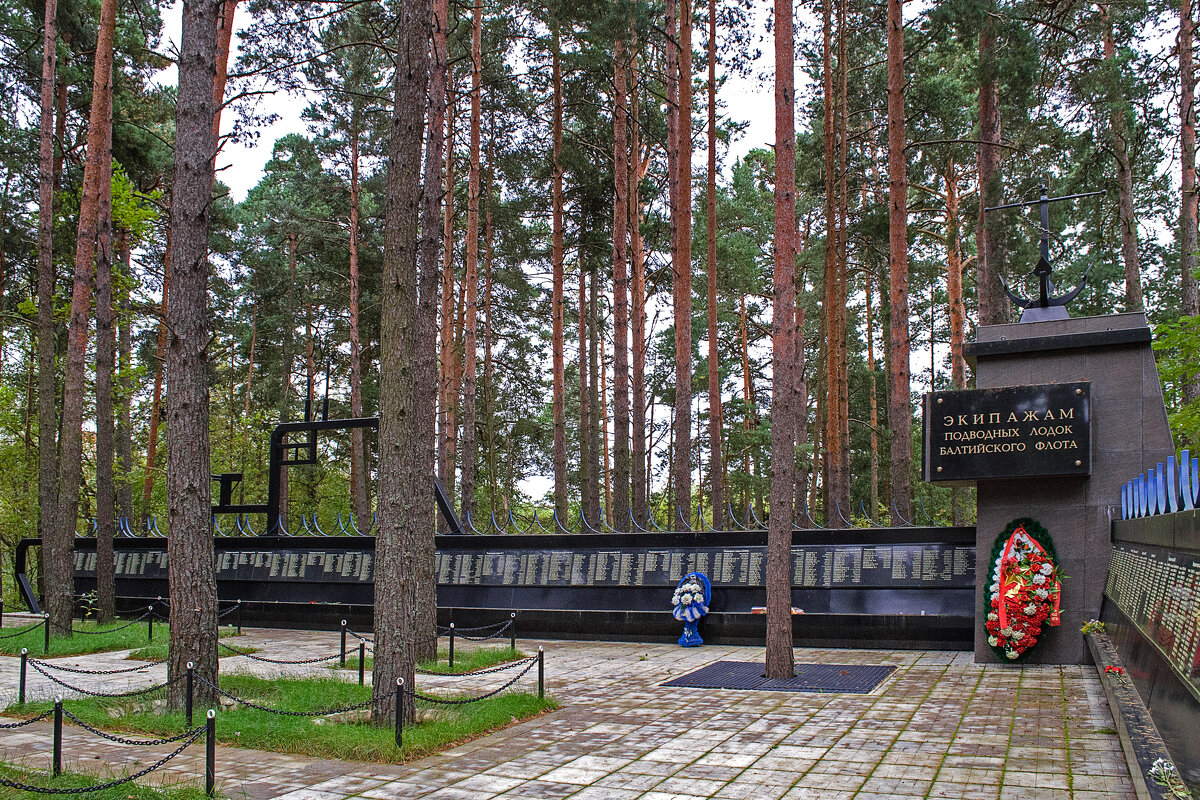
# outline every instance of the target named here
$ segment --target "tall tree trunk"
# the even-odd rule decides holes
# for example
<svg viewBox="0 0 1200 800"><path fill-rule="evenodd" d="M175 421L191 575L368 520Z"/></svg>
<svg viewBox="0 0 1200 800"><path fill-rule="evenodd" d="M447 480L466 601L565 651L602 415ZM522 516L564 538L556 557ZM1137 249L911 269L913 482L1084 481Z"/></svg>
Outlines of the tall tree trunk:
<svg viewBox="0 0 1200 800"><path fill-rule="evenodd" d="M874 342L875 338L873 327L874 319L873 302L875 273L869 268L865 270L866 280L866 326L869 399L870 455L870 474L871 478L870 497L870 517L878 513L879 503L879 465L878 396Z"/></svg>
<svg viewBox="0 0 1200 800"><path fill-rule="evenodd" d="M612 479L614 491L610 513L610 522L623 528L630 509L630 460L629 437L630 415L628 347L629 321L628 229L630 216L629 191L629 170L627 90L627 58L624 39L618 38L615 44L614 63L614 200L613 223L613 344L613 384L614 472Z"/></svg>
<svg viewBox="0 0 1200 800"><path fill-rule="evenodd" d="M293 324L289 323L286 328L283 341L284 383L281 396L279 418L282 423L290 420L290 398L292 383L292 371L294 336ZM290 309L295 309L297 304L296 296L298 249L298 235L294 230L287 233L287 244L289 279L288 286L285 292L285 306ZM279 478L279 521L282 531L268 531L272 534L278 535L288 530L288 514L290 495L290 469L285 466L281 470Z"/></svg>
<svg viewBox="0 0 1200 800"><path fill-rule="evenodd" d="M723 412L721 394L720 359L717 300L716 171L717 165L716 98L717 86L716 82L717 0L709 0L708 5L708 165L706 195L707 251L707 324L708 355L709 447L709 477L714 528L722 529L726 502L722 449Z"/></svg>
<svg viewBox="0 0 1200 800"><path fill-rule="evenodd" d="M587 490L587 514L589 522L598 526L602 511L601 496L602 471L604 467L600 420L602 412L601 407L600 375L603 370L600 351L599 296L600 270L590 265L588 316L588 365L589 369L588 392L588 447L592 460L589 466L590 481Z"/></svg>
<svg viewBox="0 0 1200 800"><path fill-rule="evenodd" d="M565 402L565 343L564 339L565 289L563 225L563 169L561 159L563 127L563 102L559 26L555 19L552 34L552 79L553 103L552 136L552 237L551 250L552 272L553 429L554 501L557 518L565 522L568 513Z"/></svg>
<svg viewBox="0 0 1200 800"><path fill-rule="evenodd" d="M154 481L156 470L158 435L162 413L161 406L166 358L167 330L167 310L169 294L170 269L172 246L172 230L168 226L163 268L162 298L156 344L155 373L152 395L148 434L142 497L142 522L150 514Z"/></svg>
<svg viewBox="0 0 1200 800"><path fill-rule="evenodd" d="M678 118L676 127L678 202L674 210L677 218L673 266L673 300L675 327L675 395L677 438L673 469L675 497L683 519L690 525L691 507L691 346L691 204L692 200L691 171L692 52L691 45L692 17L690 0L685 0L679 6L679 40Z"/></svg>
<svg viewBox="0 0 1200 800"><path fill-rule="evenodd" d="M602 454L600 465L603 478L603 490L602 494L603 508L602 521L607 520L608 525L612 527L613 515L610 451L609 443L607 367L605 362L606 356L606 344L602 336L598 336L599 355L598 359L599 379L599 399L600 445Z"/></svg>
<svg viewBox="0 0 1200 800"><path fill-rule="evenodd" d="M209 450L209 407L207 349L210 340L207 247L213 183L215 54L220 0L185 0L180 51L171 221L173 290L167 307L169 391L167 395L167 422L169 427L167 484L169 533L170 643L167 679L177 681L168 689L168 707L178 709L184 702L183 676L188 662L194 662L200 679L194 693L202 708L216 701L217 670L217 600L212 526Z"/></svg>
<svg viewBox="0 0 1200 800"><path fill-rule="evenodd" d="M414 690L415 641L429 632L431 621L418 618L429 607L434 577L434 539L428 511L428 494L413 487L428 486L428 474L417 474L425 460L417 456L425 445L416 441L416 350L419 282L417 264L421 177L421 152L425 128L432 12L430 0L411 0L401 5L395 59L395 92L388 151L384 263L381 300L379 473L378 524L375 569L375 647L372 716L378 725L389 724L396 702L397 678L403 679L403 689ZM415 704L403 702L404 715L411 717Z"/></svg>
<svg viewBox="0 0 1200 800"><path fill-rule="evenodd" d="M101 163L96 280L96 329L97 333L95 389L96 393L96 465L97 543L96 589L99 621L111 621L115 616L113 544L116 519L116 487L114 477L115 443L115 424L113 402L113 380L116 369L116 332L114 325L112 283L113 259L112 174L112 104L110 99L104 127L103 157Z"/></svg>
<svg viewBox="0 0 1200 800"><path fill-rule="evenodd" d="M349 285L349 352L351 416L357 418L364 416L362 390L362 376L360 334L360 287L359 242L360 198L359 174L360 120L356 106L352 116L350 135ZM367 462L364 429L355 427L351 432L351 490L353 510L359 531L369 530L371 523L371 507L368 481L369 469ZM442 132L438 130L435 134L440 141Z"/></svg>
<svg viewBox="0 0 1200 800"><path fill-rule="evenodd" d="M945 175L946 197L947 290L949 305L950 339L951 351L951 388L957 390L966 388L965 363L963 355L965 340L965 310L962 284L963 270L960 234L958 177L952 156L948 161ZM965 492L962 487L952 486L951 493L952 519L955 525L966 524Z"/></svg>
<svg viewBox="0 0 1200 800"><path fill-rule="evenodd" d="M646 435L646 400L645 377L646 353L646 295L645 254L640 227L641 217L640 186L646 164L641 155L639 128L639 84L636 42L630 67L632 92L630 138L630 172L629 209L630 249L632 260L632 348L631 395L632 457L631 462L632 506L633 518L639 526L645 527L648 522L648 453Z"/></svg>
<svg viewBox="0 0 1200 800"><path fill-rule="evenodd" d="M1126 117L1130 110L1128 102L1115 84L1110 84L1108 103L1114 161L1116 165L1119 190L1119 211L1122 255L1125 271L1126 312L1144 311L1143 294L1141 286L1132 169L1132 160L1129 147L1129 131ZM1097 8L1100 13L1104 56L1111 72L1110 80L1115 80L1120 73L1116 58L1113 25L1109 6L1097 2Z"/></svg>
<svg viewBox="0 0 1200 800"><path fill-rule="evenodd" d="M118 259L121 264L122 281L118 296L117 330L118 334L117 406L116 437L117 487L117 515L131 524L133 513L132 490L132 440L131 407L133 389L131 380L132 360L132 323L128 282L130 276L131 240L128 232L122 232L119 240Z"/></svg>
<svg viewBox="0 0 1200 800"><path fill-rule="evenodd" d="M82 467L82 433L85 385L85 361L87 347L102 187L111 155L105 151L105 127L109 120L112 97L112 62L117 10L115 0L106 0L101 6L92 85L92 102L87 140L87 149L75 252L75 267L65 367L58 486L58 509L54 541L44 546L46 568L47 606L51 622L61 628L69 628L73 602L72 553L76 528Z"/></svg>
<svg viewBox="0 0 1200 800"><path fill-rule="evenodd" d="M442 241L442 265L440 307L440 345L438 365L439 372L438 475L452 505L455 491L456 474L452 443L457 425L456 413L457 397L451 391L455 357L454 292L455 279L454 264L454 156L455 110L452 84L447 90L447 120Z"/></svg>
<svg viewBox="0 0 1200 800"><path fill-rule="evenodd" d="M471 72L470 158L469 164L467 224L465 258L466 303L464 337L463 421L461 445L462 461L462 495L461 504L464 515L473 515L475 504L476 423L478 284L478 259L480 203L482 55L482 3L475 3L473 9Z"/></svg>
<svg viewBox="0 0 1200 800"><path fill-rule="evenodd" d="M45 0L44 17L42 67L40 94L41 104L39 130L39 190L37 289L38 307L37 316L38 461L39 533L53 540L55 515L57 508L57 404L56 400L54 295L55 269L53 258L53 197L56 184L55 152L53 131L55 123L54 105L57 29L57 0Z"/></svg>
<svg viewBox="0 0 1200 800"><path fill-rule="evenodd" d="M979 324L984 325L1001 324L1009 321L1010 311L1009 301L1001 286L999 273L1002 257L1000 248L1001 220L997 214L985 215L983 208L999 205L1002 201L1003 182L999 167L999 148L1001 125L999 107L999 83L995 34L996 22L990 12L985 18L979 37L979 108L980 140L977 156L980 209L977 227L977 285L979 309Z"/></svg>
<svg viewBox="0 0 1200 800"><path fill-rule="evenodd" d="M1198 263L1197 250L1198 199L1196 185L1196 146L1195 81L1192 53L1194 26L1191 0L1180 0L1179 68L1181 85L1181 191L1182 197L1179 240L1181 252L1180 261L1182 295L1181 312L1188 316L1200 316L1200 292L1198 288L1197 267ZM1200 399L1200 371L1183 382L1183 400L1189 403Z"/></svg>
<svg viewBox="0 0 1200 800"><path fill-rule="evenodd" d="M824 186L825 246L822 314L824 362L825 412L823 442L823 466L826 509L827 518L832 522L837 519L833 510L842 493L840 439L834 432L838 430L838 374L839 370L838 327L840 290L838 284L838 266L839 234L837 222L837 174L834 82L832 0L822 2L823 124L825 175Z"/></svg>
<svg viewBox="0 0 1200 800"><path fill-rule="evenodd" d="M487 150L486 203L484 226L484 265L485 283L483 307L484 311L484 385L485 420L487 432L488 485L488 509L494 511L496 506L497 482L496 463L495 396L493 361L493 282L492 275L493 253L493 183L495 128L495 113L489 115L490 121L489 141Z"/></svg>
<svg viewBox="0 0 1200 800"><path fill-rule="evenodd" d="M589 381L587 323L588 319L587 300L587 275L581 252L579 274L578 333L579 349L579 412L580 416L578 432L580 455L580 477L581 511L585 517L595 513L591 505L591 487L595 479L591 451L590 422L591 418L588 385ZM559 522L565 524L567 520L560 518Z"/></svg>
<svg viewBox="0 0 1200 800"><path fill-rule="evenodd" d="M426 131L418 285L419 290L414 378L414 434L417 445L414 460L414 486L426 485L435 468L436 431L437 355L436 351L439 272L438 250L443 232L437 228L444 194L431 188L440 187L444 143L448 74L447 38L448 28L448 0L434 0L432 10L432 38L428 93L429 107ZM432 576L427 583L417 590L413 622L414 656L418 661L436 657L436 604ZM428 498L422 505L419 492L414 507L418 516L413 525L419 533L436 530L436 513Z"/></svg>
<svg viewBox="0 0 1200 800"><path fill-rule="evenodd" d="M775 0L775 130L776 134L774 258L772 320L773 386L772 397L770 513L766 573L766 595L767 615L765 675L773 679L792 678L794 673L794 653L792 647L791 582L792 520L786 511L791 505L795 465L792 369L794 365L794 279L796 255L795 183L794 74L793 12L791 0Z"/></svg>
<svg viewBox="0 0 1200 800"><path fill-rule="evenodd" d="M894 506L904 519L912 519L911 502L911 438L912 416L910 403L908 270L907 251L907 181L905 152L904 83L904 50L901 0L888 0L887 36L888 52L888 133L890 318L889 428L892 434L890 473L891 492Z"/></svg>
<svg viewBox="0 0 1200 800"><path fill-rule="evenodd" d="M848 163L849 138L848 127L848 70L847 39L848 12L846 0L839 0L838 13L838 27L839 33L838 52L839 91L838 138L839 146L838 167L837 285L838 299L834 306L837 317L837 382L840 390L837 399L837 423L836 434L840 440L838 451L840 455L838 500L847 518L852 514L851 493L849 415L848 336Z"/></svg>
<svg viewBox="0 0 1200 800"><path fill-rule="evenodd" d="M753 389L753 379L750 372L747 315L745 296L739 297L739 324L743 386L745 409L743 420L743 428L749 442L749 434L752 429L755 415L755 403ZM751 505L751 485L752 481L750 448L748 444L744 449L743 470L746 476L746 494L742 511L744 518L748 518Z"/></svg>

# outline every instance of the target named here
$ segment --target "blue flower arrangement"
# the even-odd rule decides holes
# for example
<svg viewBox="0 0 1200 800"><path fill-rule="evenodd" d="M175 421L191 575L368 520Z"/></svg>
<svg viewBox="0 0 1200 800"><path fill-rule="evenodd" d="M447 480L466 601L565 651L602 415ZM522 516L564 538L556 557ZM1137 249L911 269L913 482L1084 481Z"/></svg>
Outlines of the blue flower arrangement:
<svg viewBox="0 0 1200 800"><path fill-rule="evenodd" d="M690 647L702 645L703 641L697 630L698 621L709 612L709 606L711 602L711 583L703 573L694 572L686 575L679 581L672 598L672 615L678 620L684 622L684 630L678 641L679 646Z"/></svg>

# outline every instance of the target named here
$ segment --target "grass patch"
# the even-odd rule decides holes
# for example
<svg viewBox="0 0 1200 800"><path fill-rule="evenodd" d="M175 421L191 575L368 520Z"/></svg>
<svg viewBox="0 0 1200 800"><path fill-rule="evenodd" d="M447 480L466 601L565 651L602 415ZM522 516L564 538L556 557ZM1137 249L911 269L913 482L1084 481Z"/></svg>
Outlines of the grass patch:
<svg viewBox="0 0 1200 800"><path fill-rule="evenodd" d="M454 668L449 667L449 649L439 649L436 659L417 663L419 669L440 674L455 675L482 669L525 658L526 654L519 650L507 646L499 648L480 648L468 651L456 650ZM347 654L346 669L357 671L359 658L356 651L354 655ZM373 659L367 656L364 670L369 671L373 668ZM339 668L340 660L331 664L335 668Z"/></svg>
<svg viewBox="0 0 1200 800"><path fill-rule="evenodd" d="M395 747L392 720L384 727L376 727L353 712L335 719L285 716L241 706L217 711L217 733L220 744L346 760L390 762L423 756L559 706L552 698L539 699L535 694L514 693L460 706L431 706L418 700L418 724L405 727L403 748ZM222 689L241 698L277 709L303 711L341 707L369 700L371 688L335 678L261 678L240 673L221 676ZM165 689L137 698L88 698L68 700L70 711L90 724L104 729L158 736L172 735L183 730L184 714L163 712ZM53 706L46 701L10 706L5 714L29 717ZM203 710L197 707L194 723L203 719Z"/></svg>
<svg viewBox="0 0 1200 800"><path fill-rule="evenodd" d="M76 795L101 800L208 800L201 786L190 786L186 784L153 788L143 786L130 782L97 792L89 792ZM77 773L65 772L56 777L51 777L48 772L29 769L15 765L0 763L0 777L33 786L52 788L62 790L80 788L101 784L122 775L118 774L111 777L99 777ZM48 795L31 793L0 786L0 799L14 798L44 797Z"/></svg>
<svg viewBox="0 0 1200 800"><path fill-rule="evenodd" d="M22 648L27 648L30 656L37 658L60 657L137 648L147 645L148 624L144 621L126 627L128 620L109 623L102 626L91 620L84 621L72 620L73 635L63 635L52 628L49 653L44 652L44 629L40 626L15 637L0 640L0 655L19 655ZM168 637L168 627L166 623L159 622L154 625L155 640L165 644ZM12 629L4 629L10 634Z"/></svg>
<svg viewBox="0 0 1200 800"><path fill-rule="evenodd" d="M161 641L156 641L152 644L132 651L125 659L129 660L152 661L161 661L168 658L168 643L165 638ZM238 636L235 628L221 629L219 634L222 639ZM248 646L238 646L237 650L248 653L260 652L260 648ZM220 656L224 657L237 655L221 648Z"/></svg>

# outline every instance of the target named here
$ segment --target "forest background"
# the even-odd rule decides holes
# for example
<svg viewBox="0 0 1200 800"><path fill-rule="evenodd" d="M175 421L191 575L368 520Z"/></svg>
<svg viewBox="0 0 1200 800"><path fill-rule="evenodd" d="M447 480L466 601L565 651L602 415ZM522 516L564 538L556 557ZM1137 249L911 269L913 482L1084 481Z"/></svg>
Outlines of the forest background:
<svg viewBox="0 0 1200 800"><path fill-rule="evenodd" d="M438 380L438 476L478 529L524 530L554 510L569 528L752 524L769 516L775 150L769 146L727 159L744 121L728 116L719 93L728 77L769 75L749 1L605 3L449 3L446 148ZM1190 3L945 2L910 7L904 21L903 83L906 251L899 268L889 230L887 9L880 3L831 0L801 5L795 50L805 82L796 107L796 350L795 489L789 515L801 523L973 519L971 495L919 482L919 393L971 385L961 348L975 325L1016 319L991 275L1031 291L1026 275L1037 259L1036 218L1015 212L980 217L981 204L1104 189L1105 196L1051 206L1052 256L1059 285L1073 285L1090 266L1089 286L1071 308L1075 315L1145 310L1156 330L1160 369L1178 446L1200 446L1200 331L1195 285L1194 118ZM165 3L60 0L53 116L53 257L47 277L39 239L43 2L0 1L0 82L9 101L0 122L0 523L6 565L16 541L45 526L45 452L70 446L69 419L84 418L77 446L78 530L114 516L135 532L165 513L165 307L175 90L154 78L173 58L162 40ZM219 184L212 203L209 370L212 470L244 472L235 503L265 499L268 430L329 398L330 416L370 416L379 409L380 301L394 16L386 3L225 2L225 31L235 14L242 41L222 90L233 138L273 150L260 180L239 203ZM103 329L73 347L70 327L93 100L99 18L113 12L111 294L86 307ZM285 525L292 532L370 529L378 455L373 434L322 438L320 464L288 470ZM302 97L308 130L268 143L257 138L265 92ZM81 363L80 392L70 389L72 353ZM53 292L39 301L39 273Z"/></svg>

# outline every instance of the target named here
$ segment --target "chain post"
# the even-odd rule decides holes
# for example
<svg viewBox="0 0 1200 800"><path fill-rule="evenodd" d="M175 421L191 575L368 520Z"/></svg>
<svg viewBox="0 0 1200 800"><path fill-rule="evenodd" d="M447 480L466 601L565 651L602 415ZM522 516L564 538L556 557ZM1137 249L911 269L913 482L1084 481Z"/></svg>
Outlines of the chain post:
<svg viewBox="0 0 1200 800"><path fill-rule="evenodd" d="M235 616L236 615L237 634L238 636L242 635L242 602L240 598L237 601Z"/></svg>
<svg viewBox="0 0 1200 800"><path fill-rule="evenodd" d="M364 685L365 677L365 642L361 641L359 643L359 649L358 678L358 682L360 686Z"/></svg>
<svg viewBox="0 0 1200 800"><path fill-rule="evenodd" d="M147 616L148 626L147 630L148 636L148 642L153 642L153 628L154 608L153 604L147 607Z"/></svg>
<svg viewBox="0 0 1200 800"><path fill-rule="evenodd" d="M342 619L340 623L340 668L346 668L346 648L347 626L347 619Z"/></svg>
<svg viewBox="0 0 1200 800"><path fill-rule="evenodd" d="M397 698L395 708L395 743L397 747L402 747L403 734L404 682L403 677L398 677L396 681L397 689Z"/></svg>
<svg viewBox="0 0 1200 800"><path fill-rule="evenodd" d="M44 637L44 655L48 655L50 644L50 625L49 614L48 612L43 615Z"/></svg>
<svg viewBox="0 0 1200 800"><path fill-rule="evenodd" d="M544 698L544 651L543 647L539 646L538 653L538 691L539 699Z"/></svg>
<svg viewBox="0 0 1200 800"><path fill-rule="evenodd" d="M215 714L214 709L208 709L206 717L205 793L209 797L213 797L215 789L215 753L216 737Z"/></svg>
<svg viewBox="0 0 1200 800"><path fill-rule="evenodd" d="M26 672L28 652L27 648L22 648L20 655L20 666L18 696L18 704L25 704L26 686Z"/></svg>
<svg viewBox="0 0 1200 800"><path fill-rule="evenodd" d="M189 661L186 666L185 689L185 726L190 729L192 727L193 713L194 664L194 662Z"/></svg>
<svg viewBox="0 0 1200 800"><path fill-rule="evenodd" d="M515 651L516 647L516 612L514 611L510 613L510 648Z"/></svg>
<svg viewBox="0 0 1200 800"><path fill-rule="evenodd" d="M3 625L4 603L2 598L0 598L0 629Z"/></svg>
<svg viewBox="0 0 1200 800"><path fill-rule="evenodd" d="M452 671L454 667L454 653L455 631L455 623L450 621L449 626L449 667Z"/></svg>
<svg viewBox="0 0 1200 800"><path fill-rule="evenodd" d="M62 697L58 696L55 700L53 722L53 741L52 774L57 777L62 772L62 722L63 716Z"/></svg>

